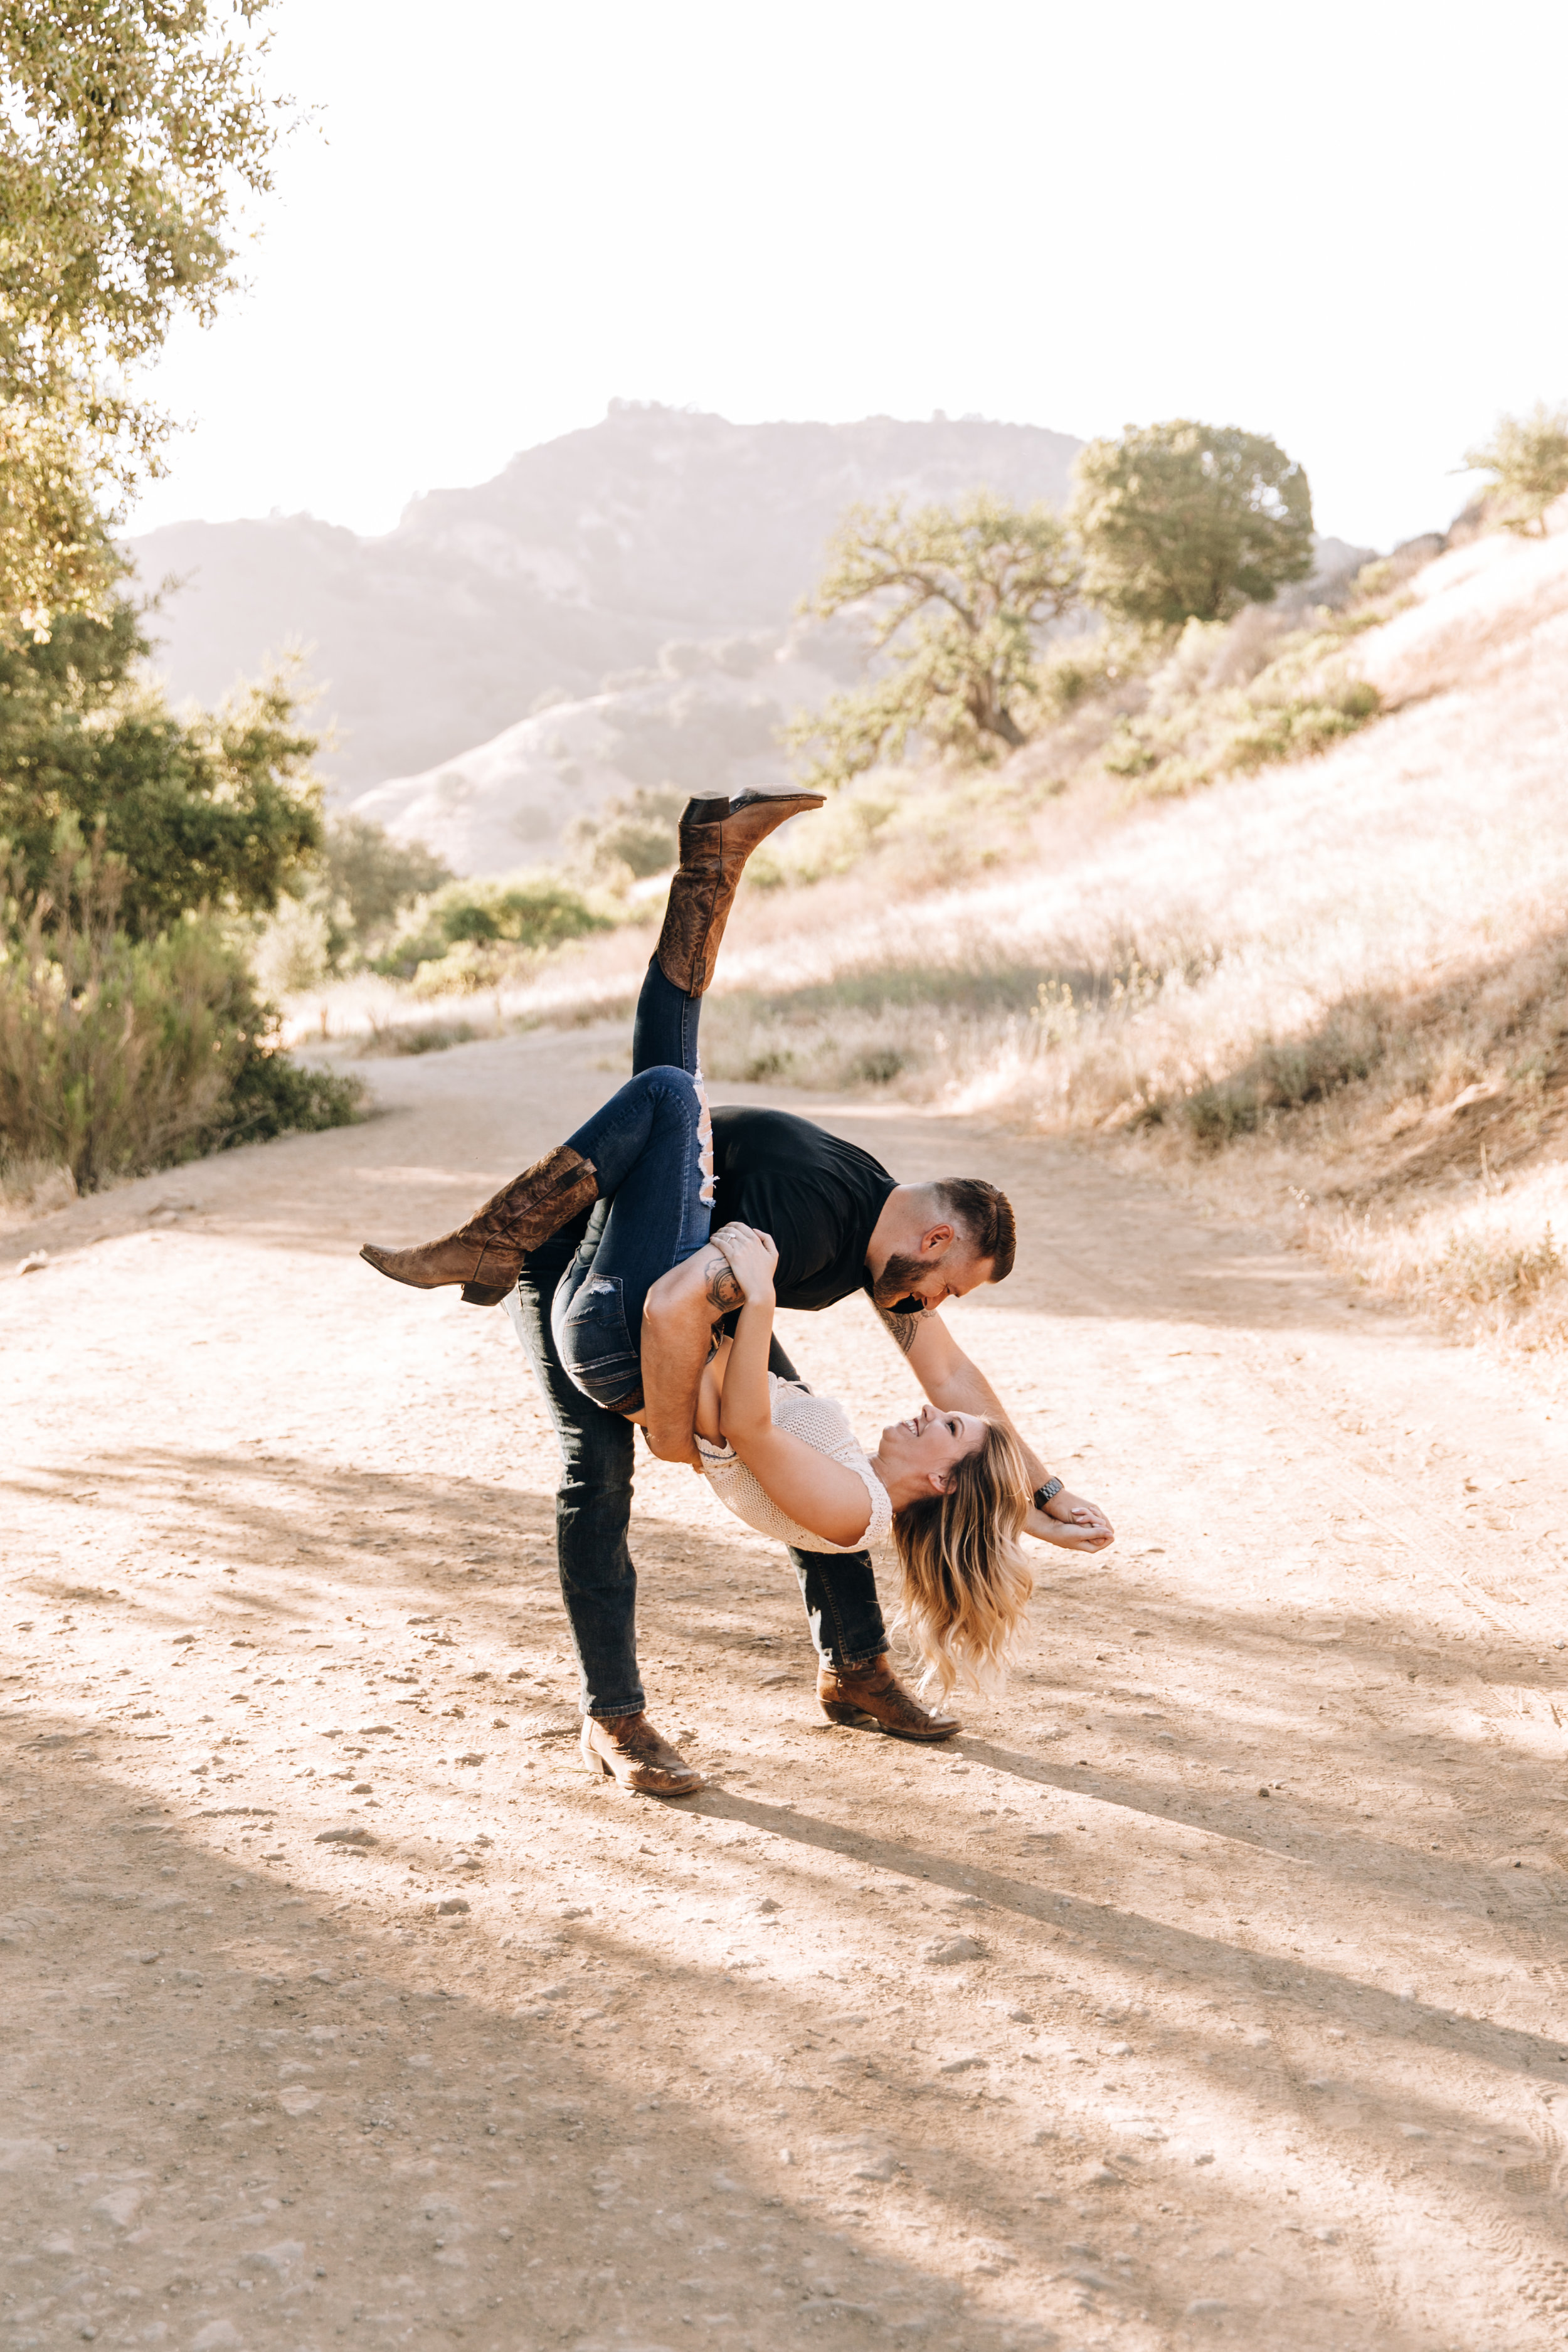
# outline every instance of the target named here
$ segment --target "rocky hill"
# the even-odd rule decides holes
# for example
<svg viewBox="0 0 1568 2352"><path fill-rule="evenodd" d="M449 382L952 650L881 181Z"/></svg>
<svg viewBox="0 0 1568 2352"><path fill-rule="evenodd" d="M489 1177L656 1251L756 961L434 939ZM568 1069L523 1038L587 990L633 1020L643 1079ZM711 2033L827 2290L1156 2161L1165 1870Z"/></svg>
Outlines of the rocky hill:
<svg viewBox="0 0 1568 2352"><path fill-rule="evenodd" d="M751 688L742 673L801 653L784 644L794 605L817 575L826 538L849 502L898 493L912 499L950 498L983 483L1017 499L1064 499L1076 440L1041 428L969 419L737 425L717 416L617 402L600 424L521 453L490 483L416 499L390 534L368 539L308 516L169 526L131 542L143 584L176 578L156 623L161 664L175 693L210 701L292 643L304 646L321 697L315 714L336 739L323 765L339 804L397 777L420 785L401 798L422 803L454 756L519 728L546 696L558 705L595 703L617 674L646 673L610 688L637 698L619 716L597 714L616 737L674 736L677 750L733 738L735 759L767 756L772 721L756 706L810 698L804 675ZM547 844L579 790L565 770L584 763L572 750L550 770L557 803L542 808L535 836ZM489 835L486 861L526 855L527 808L512 808L524 834ZM626 768L602 764L600 783L642 780L653 753L646 740ZM544 738L576 742L574 729L555 716ZM816 647L813 665L824 688L832 655ZM672 760L664 771L684 782L689 772Z"/></svg>
<svg viewBox="0 0 1568 2352"><path fill-rule="evenodd" d="M796 624L790 631L760 631L726 637L668 640L652 666L617 676L595 696L562 699L421 773L394 779L354 798L351 809L403 838L426 842L458 873L481 877L557 858L574 824L643 789L672 785L683 795L734 792L748 784L784 782L788 770L778 735L784 720L803 706L814 706L860 669L859 651L843 634Z"/></svg>

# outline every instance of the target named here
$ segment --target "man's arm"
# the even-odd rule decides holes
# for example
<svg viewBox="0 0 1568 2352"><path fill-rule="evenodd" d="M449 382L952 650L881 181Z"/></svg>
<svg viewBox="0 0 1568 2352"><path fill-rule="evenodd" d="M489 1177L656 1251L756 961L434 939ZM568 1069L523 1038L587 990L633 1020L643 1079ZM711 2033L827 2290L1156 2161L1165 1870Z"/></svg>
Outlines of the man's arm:
<svg viewBox="0 0 1568 2352"><path fill-rule="evenodd" d="M941 1410L977 1414L1007 1427L1017 1440L1033 1490L1047 1483L1051 1473L1017 1430L986 1378L958 1346L937 1310L903 1314L878 1307L879 1317L910 1363L929 1401ZM1100 1507L1062 1489L1044 1513L1032 1507L1025 1524L1026 1532L1066 1549L1100 1550L1114 1539L1111 1526Z"/></svg>
<svg viewBox="0 0 1568 2352"><path fill-rule="evenodd" d="M647 1441L656 1457L701 1466L693 1438L699 1392L716 1319L743 1304L743 1291L721 1251L710 1243L654 1283L645 1302L640 1347Z"/></svg>

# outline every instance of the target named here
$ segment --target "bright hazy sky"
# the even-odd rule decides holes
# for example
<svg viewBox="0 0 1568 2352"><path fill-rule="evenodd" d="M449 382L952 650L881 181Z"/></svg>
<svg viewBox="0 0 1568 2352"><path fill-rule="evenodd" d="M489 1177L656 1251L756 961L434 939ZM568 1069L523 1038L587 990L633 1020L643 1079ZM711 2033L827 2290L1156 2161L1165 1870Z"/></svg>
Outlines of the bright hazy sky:
<svg viewBox="0 0 1568 2352"><path fill-rule="evenodd" d="M1320 530L1378 546L1448 521L1468 486L1450 470L1500 411L1568 397L1563 95L1568 84L1568 12L1558 0L1199 1L1060 5L1058 0L278 0L274 79L321 112L289 146L246 262L252 287L208 333L180 332L154 380L163 401L193 423L133 524L303 509L370 533L390 528L413 491L485 479L516 450L597 420L614 394L694 405L740 420L979 414L1091 436L1178 414L1268 431L1309 467Z"/></svg>

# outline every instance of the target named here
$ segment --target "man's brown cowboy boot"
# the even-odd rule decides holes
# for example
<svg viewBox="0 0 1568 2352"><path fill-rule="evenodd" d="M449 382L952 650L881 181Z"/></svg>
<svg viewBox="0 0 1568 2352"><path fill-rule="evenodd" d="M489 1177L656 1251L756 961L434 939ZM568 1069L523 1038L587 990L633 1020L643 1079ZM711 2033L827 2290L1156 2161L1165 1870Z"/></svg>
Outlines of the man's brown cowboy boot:
<svg viewBox="0 0 1568 2352"><path fill-rule="evenodd" d="M817 1696L823 1713L830 1723L879 1730L892 1737L916 1742L934 1742L948 1739L963 1727L956 1718L931 1714L898 1683L885 1653L867 1665L851 1669L818 1668Z"/></svg>
<svg viewBox="0 0 1568 2352"><path fill-rule="evenodd" d="M710 985L728 917L746 860L762 841L795 814L824 805L824 795L809 793L768 794L747 792L733 799L694 799L688 803L679 826L679 862L672 882L656 957L666 978L689 997L700 997Z"/></svg>
<svg viewBox="0 0 1568 2352"><path fill-rule="evenodd" d="M676 1749L664 1740L644 1714L604 1719L584 1717L580 1747L585 1764L605 1777L614 1777L623 1788L666 1798L691 1795L706 1785L704 1776L686 1763Z"/></svg>
<svg viewBox="0 0 1568 2352"><path fill-rule="evenodd" d="M558 1146L510 1182L461 1227L430 1244L392 1252L366 1243L359 1255L390 1278L424 1289L460 1283L464 1301L487 1307L500 1303L517 1284L521 1256L538 1246L599 1196L594 1165L566 1145Z"/></svg>

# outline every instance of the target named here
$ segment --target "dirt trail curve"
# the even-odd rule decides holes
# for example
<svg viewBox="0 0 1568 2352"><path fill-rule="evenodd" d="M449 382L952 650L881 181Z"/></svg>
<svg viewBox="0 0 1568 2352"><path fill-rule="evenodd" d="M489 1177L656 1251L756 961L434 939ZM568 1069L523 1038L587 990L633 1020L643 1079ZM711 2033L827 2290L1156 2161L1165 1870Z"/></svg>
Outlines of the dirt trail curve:
<svg viewBox="0 0 1568 2352"><path fill-rule="evenodd" d="M505 1318L377 1283L353 1247L437 1228L574 1124L623 1065L616 1036L502 1040L376 1069L388 1117L229 1157L78 1204L5 1244L50 1262L0 1286L5 1545L0 2352L78 2343L286 2352L460 2343L479 2352L864 2346L1502 2352L1568 2342L1564 2224L1564 1452L1561 1423L1476 1360L1365 1312L1301 1264L1077 1152L874 1108L816 1108L906 1175L983 1168L1019 1206L1020 1271L954 1320L1055 1465L1112 1510L1122 1538L1102 1561L1045 1553L1025 1669L947 1752L921 1752L815 1721L809 1656L787 1564L682 1471L642 1468L635 1533L651 1703L714 1778L689 1805L627 1800L581 1770L552 1542L552 1446ZM906 1398L902 1365L858 1301L788 1322L801 1367L872 1429Z"/></svg>

